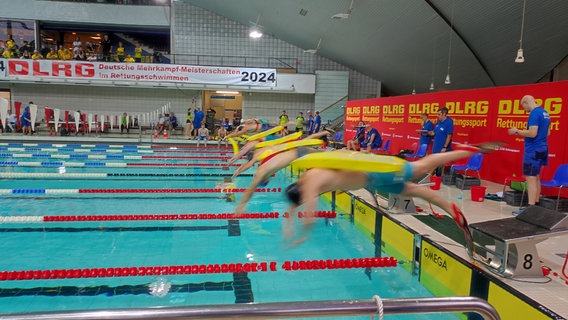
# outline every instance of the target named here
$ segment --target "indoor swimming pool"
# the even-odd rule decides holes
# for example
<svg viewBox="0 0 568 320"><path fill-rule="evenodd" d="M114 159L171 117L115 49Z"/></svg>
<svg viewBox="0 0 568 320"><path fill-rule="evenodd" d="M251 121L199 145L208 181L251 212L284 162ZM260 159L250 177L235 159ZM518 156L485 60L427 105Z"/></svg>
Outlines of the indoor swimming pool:
<svg viewBox="0 0 568 320"><path fill-rule="evenodd" d="M374 294L386 298L427 297L432 296L403 265L404 260L391 267L392 259L375 257L375 246L340 212L333 212L330 204L322 200L319 208L321 212L309 240L296 247L281 234L289 204L282 191L293 179L287 170L282 170L263 188L253 196L244 217L235 218L231 215L243 189L250 183L254 168L230 182L228 180L237 166L226 167L227 159L233 154L225 149L189 147L84 145L31 145L1 144L0 149L0 216L2 236L0 247L3 257L0 263L0 305L3 313L171 306L350 299L370 299ZM450 314L388 316L394 319L458 319ZM298 217L292 221L298 231L302 218Z"/></svg>

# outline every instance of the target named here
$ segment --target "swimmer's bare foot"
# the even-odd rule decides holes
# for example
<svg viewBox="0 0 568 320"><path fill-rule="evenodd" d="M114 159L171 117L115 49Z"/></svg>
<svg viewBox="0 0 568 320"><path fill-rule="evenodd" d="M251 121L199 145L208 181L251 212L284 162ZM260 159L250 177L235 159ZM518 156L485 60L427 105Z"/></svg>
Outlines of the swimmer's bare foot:
<svg viewBox="0 0 568 320"><path fill-rule="evenodd" d="M469 228L469 225L464 215L460 209L459 209L455 203L452 203L452 208L454 215L453 219L457 224L459 228L463 231L466 243L466 250L469 256L473 259L474 248L473 237Z"/></svg>
<svg viewBox="0 0 568 320"><path fill-rule="evenodd" d="M454 150L461 150L473 152L490 153L500 149L499 148L505 144L504 142L494 141L492 142L486 142L475 145L459 144L454 145Z"/></svg>

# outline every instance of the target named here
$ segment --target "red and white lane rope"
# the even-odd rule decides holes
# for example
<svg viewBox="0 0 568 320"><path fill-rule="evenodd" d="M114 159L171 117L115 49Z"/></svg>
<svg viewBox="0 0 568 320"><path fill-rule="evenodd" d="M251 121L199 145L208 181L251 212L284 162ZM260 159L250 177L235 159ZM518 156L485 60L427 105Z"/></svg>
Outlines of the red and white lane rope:
<svg viewBox="0 0 568 320"><path fill-rule="evenodd" d="M248 213L237 215L233 213L204 213L182 214L128 214L106 215L70 215L34 216L4 216L0 217L0 223L38 223L61 222L89 222L112 221L154 221L158 220L162 221L169 220L222 220L237 219L241 220L260 219L270 219L289 218L289 212L280 213L278 212L258 212L254 213ZM312 215L317 218L336 218L336 212L332 211L317 211ZM299 211L297 215L300 218L304 218L305 214Z"/></svg>
<svg viewBox="0 0 568 320"><path fill-rule="evenodd" d="M42 270L30 270L0 271L0 281L30 280L65 279L89 278L127 277L202 274L256 272L298 271L317 270L328 270L362 268L397 267L398 261L393 257L373 257L369 258L358 258L284 261L280 266L275 261L263 262L183 265L165 266L140 266L97 268L60 269Z"/></svg>

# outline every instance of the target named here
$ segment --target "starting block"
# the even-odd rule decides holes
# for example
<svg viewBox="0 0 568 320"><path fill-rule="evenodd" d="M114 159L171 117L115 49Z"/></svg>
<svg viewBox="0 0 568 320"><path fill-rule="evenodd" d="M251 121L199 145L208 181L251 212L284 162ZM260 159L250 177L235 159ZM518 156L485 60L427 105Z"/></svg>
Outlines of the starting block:
<svg viewBox="0 0 568 320"><path fill-rule="evenodd" d="M404 196L398 195L400 194L395 194L389 193L388 208L390 213L405 213L416 214L416 207L412 197Z"/></svg>
<svg viewBox="0 0 568 320"><path fill-rule="evenodd" d="M568 234L568 215L566 214L536 206L530 206L516 217L471 224L470 228L472 232L476 252L485 259L475 258L480 262L497 273L509 278L538 278L543 276L540 259L535 245L551 237Z"/></svg>
<svg viewBox="0 0 568 320"><path fill-rule="evenodd" d="M391 213L403 213L416 214L417 212L416 206L414 202L412 197L389 193L388 206L388 211ZM411 181L419 185L419 186L428 187L435 184L429 181L430 175L428 174L418 178Z"/></svg>

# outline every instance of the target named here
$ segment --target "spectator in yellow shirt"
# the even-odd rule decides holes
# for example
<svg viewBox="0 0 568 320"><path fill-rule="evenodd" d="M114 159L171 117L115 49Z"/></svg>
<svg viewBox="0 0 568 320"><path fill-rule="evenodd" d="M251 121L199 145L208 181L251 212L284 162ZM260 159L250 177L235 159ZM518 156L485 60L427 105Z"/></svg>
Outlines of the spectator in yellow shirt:
<svg viewBox="0 0 568 320"><path fill-rule="evenodd" d="M38 50L34 50L34 52L32 56L32 59L35 60L43 59L44 58Z"/></svg>
<svg viewBox="0 0 568 320"><path fill-rule="evenodd" d="M57 51L57 56L58 54L59 59L64 60L65 60L64 57L64 49L63 45L59 45L59 47Z"/></svg>
<svg viewBox="0 0 568 320"><path fill-rule="evenodd" d="M61 60L71 60L72 58L71 51L70 53L69 49L65 48L63 51L63 55L61 56L60 57Z"/></svg>
<svg viewBox="0 0 568 320"><path fill-rule="evenodd" d="M125 58L125 49L122 42L120 40L116 49L116 55L119 62L123 62Z"/></svg>
<svg viewBox="0 0 568 320"><path fill-rule="evenodd" d="M134 63L135 61L135 59L129 54L127 54L126 58L124 58L123 62L128 63Z"/></svg>
<svg viewBox="0 0 568 320"><path fill-rule="evenodd" d="M56 53L55 49L51 48L49 53L47 54L46 58L50 60L56 60L60 59L59 55Z"/></svg>
<svg viewBox="0 0 568 320"><path fill-rule="evenodd" d="M141 62L142 54L143 50L140 43L138 42L135 48L134 58L135 62Z"/></svg>
<svg viewBox="0 0 568 320"><path fill-rule="evenodd" d="M2 53L2 57L6 59L10 59L15 58L15 56L13 47L3 50L5 51L3 52Z"/></svg>

